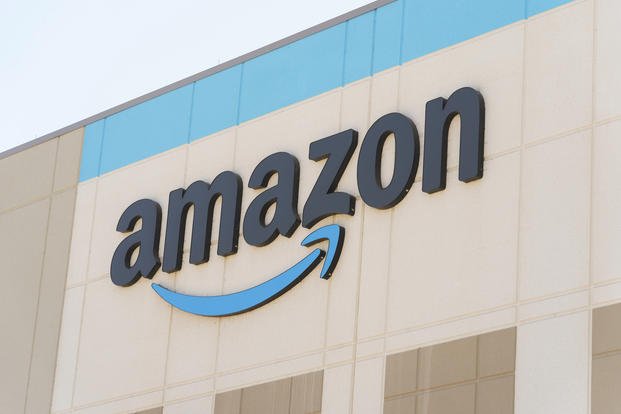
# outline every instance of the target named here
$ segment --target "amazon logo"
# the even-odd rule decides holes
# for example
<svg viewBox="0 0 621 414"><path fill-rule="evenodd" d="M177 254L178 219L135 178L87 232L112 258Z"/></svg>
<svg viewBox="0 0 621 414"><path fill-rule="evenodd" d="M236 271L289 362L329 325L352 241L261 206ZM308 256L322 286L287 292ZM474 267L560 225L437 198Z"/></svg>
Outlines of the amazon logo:
<svg viewBox="0 0 621 414"><path fill-rule="evenodd" d="M158 203L149 199L141 199L131 204L119 218L116 230L128 234L118 245L111 260L110 275L114 285L126 287L133 285L142 277L151 279L159 269L169 274L181 270L187 217L190 206L194 209L191 234L189 263L195 265L208 263L210 255L213 218L216 201L221 200L220 221L218 231L217 255L226 256L237 254L240 232L248 244L255 246L267 246L279 236L291 237L300 226L310 230L324 218L339 214L354 215L356 199L353 195L336 190L358 144L358 132L350 129L312 142L309 147L309 159L324 164L299 216L298 204L300 161L294 156L285 152L272 153L257 164L248 180L247 187L259 191L242 216L241 205L243 182L239 175L230 171L221 172L209 183L199 180L184 188L175 189L169 193L167 219L162 260L159 255L162 209ZM404 114L394 112L384 115L372 124L361 143L357 163L357 184L362 201L374 209L389 209L398 204L408 194L418 170L420 154L419 134L414 122ZM485 113L484 99L478 91L467 87L456 90L448 99L441 97L426 102L425 119L422 190L429 194L445 189L449 125L458 114L460 120L459 181L468 182L482 178ZM327 240L327 249L316 248L279 275L265 278L265 282L245 290L219 296L196 296L178 293L153 282L152 287L161 298L173 306L190 313L206 316L226 316L246 312L268 303L291 289L324 260L320 272L321 279L328 279L335 270L345 239L345 228L333 224L314 229L302 242L304 248ZM392 175L387 185L381 185L381 162L384 145L389 136L394 137L395 157ZM273 176L278 179L275 185L267 187ZM269 208L275 213L268 218Z"/></svg>

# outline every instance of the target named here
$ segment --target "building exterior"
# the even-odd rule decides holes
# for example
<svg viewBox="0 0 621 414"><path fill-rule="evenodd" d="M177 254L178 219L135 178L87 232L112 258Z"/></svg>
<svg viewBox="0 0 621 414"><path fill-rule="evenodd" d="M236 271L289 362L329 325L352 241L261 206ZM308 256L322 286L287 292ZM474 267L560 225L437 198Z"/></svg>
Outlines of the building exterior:
<svg viewBox="0 0 621 414"><path fill-rule="evenodd" d="M621 177L621 28L621 2L614 0L396 0L382 0L0 155L0 257L2 261L0 412L11 413L340 414L344 413L427 414L621 414Z"/></svg>

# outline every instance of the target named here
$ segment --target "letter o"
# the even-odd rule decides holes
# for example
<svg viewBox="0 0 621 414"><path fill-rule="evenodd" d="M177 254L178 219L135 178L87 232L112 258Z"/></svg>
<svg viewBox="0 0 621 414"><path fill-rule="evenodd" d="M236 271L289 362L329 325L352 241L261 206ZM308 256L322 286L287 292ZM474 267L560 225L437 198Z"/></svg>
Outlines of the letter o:
<svg viewBox="0 0 621 414"><path fill-rule="evenodd" d="M377 209L388 209L399 203L405 196L413 183L418 167L420 152L419 136L415 124L405 115L398 113L390 113L379 118L370 128L366 134L360 150L357 167L357 182L361 197L366 204ZM384 145L386 140L390 134L394 134L395 144L395 160L393 174L390 182L386 187L382 187L381 178L381 158Z"/></svg>

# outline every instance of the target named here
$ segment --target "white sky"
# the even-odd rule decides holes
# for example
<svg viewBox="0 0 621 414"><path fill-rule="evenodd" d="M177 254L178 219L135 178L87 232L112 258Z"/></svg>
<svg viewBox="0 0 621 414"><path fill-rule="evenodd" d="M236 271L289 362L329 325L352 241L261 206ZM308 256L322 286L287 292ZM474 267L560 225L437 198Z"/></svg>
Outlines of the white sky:
<svg viewBox="0 0 621 414"><path fill-rule="evenodd" d="M0 0L0 115L0 151L8 149L223 62L366 4L372 0L216 0L202 1L190 0Z"/></svg>

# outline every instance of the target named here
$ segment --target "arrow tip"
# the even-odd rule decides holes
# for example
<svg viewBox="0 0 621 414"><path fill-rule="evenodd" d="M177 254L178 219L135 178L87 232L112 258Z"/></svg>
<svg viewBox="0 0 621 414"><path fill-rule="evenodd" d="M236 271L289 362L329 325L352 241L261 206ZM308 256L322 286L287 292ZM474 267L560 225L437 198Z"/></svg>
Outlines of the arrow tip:
<svg viewBox="0 0 621 414"><path fill-rule="evenodd" d="M328 241L328 247L324 263L320 272L320 277L324 279L330 278L339 260L344 240L345 229L337 224L331 224L318 229L309 234L301 243L302 245L307 247L318 242L326 240Z"/></svg>

